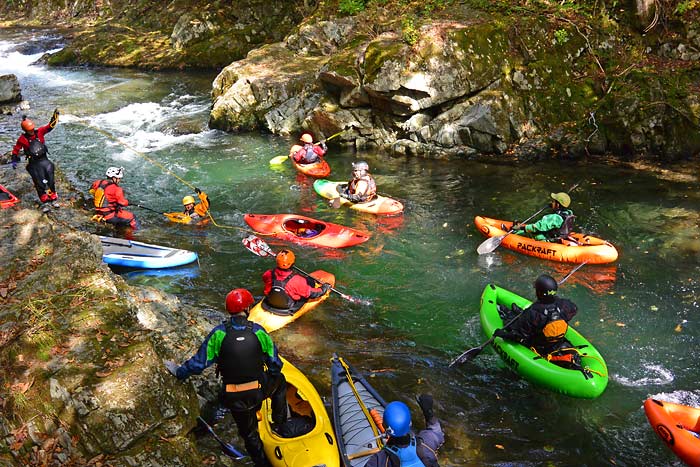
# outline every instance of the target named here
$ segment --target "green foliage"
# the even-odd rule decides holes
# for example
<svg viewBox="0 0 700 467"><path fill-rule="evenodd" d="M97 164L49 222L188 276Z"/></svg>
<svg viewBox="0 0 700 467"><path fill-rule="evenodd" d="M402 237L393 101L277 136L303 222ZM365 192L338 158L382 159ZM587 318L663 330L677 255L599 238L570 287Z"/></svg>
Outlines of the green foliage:
<svg viewBox="0 0 700 467"><path fill-rule="evenodd" d="M364 10L366 6L365 4L365 0L340 0L339 5L339 9L340 13L348 15L353 15L358 13Z"/></svg>
<svg viewBox="0 0 700 467"><path fill-rule="evenodd" d="M681 16L685 15L689 11L700 8L700 0L683 0L677 5L674 11L675 14Z"/></svg>
<svg viewBox="0 0 700 467"><path fill-rule="evenodd" d="M559 29L554 32L555 39L558 45L559 44L565 44L570 38L568 32L564 29Z"/></svg>
<svg viewBox="0 0 700 467"><path fill-rule="evenodd" d="M436 10L440 10L444 9L448 5L453 3L453 0L427 0L423 8L423 14L427 15Z"/></svg>
<svg viewBox="0 0 700 467"><path fill-rule="evenodd" d="M414 19L410 17L402 18L402 37L405 42L410 45L414 45L418 41L420 34L414 22Z"/></svg>

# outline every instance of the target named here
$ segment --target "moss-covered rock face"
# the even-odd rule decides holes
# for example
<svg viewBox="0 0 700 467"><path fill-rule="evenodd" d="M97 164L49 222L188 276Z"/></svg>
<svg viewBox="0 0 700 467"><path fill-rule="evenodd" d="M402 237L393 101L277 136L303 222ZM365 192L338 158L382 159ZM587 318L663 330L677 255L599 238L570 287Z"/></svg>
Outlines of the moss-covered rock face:
<svg viewBox="0 0 700 467"><path fill-rule="evenodd" d="M85 232L90 221L81 211L69 209L70 197L64 200L64 208L46 216L32 206L33 188L28 174L18 170L8 175L16 194L23 200L19 208L0 210L0 240L3 246L0 253L0 368L0 464L31 466L50 465L87 465L88 460L96 458L106 466L182 466L203 465L203 460L188 433L194 426L199 407L197 394L191 384L183 384L169 374L162 363L164 357L178 361L186 359L182 349L196 348L212 326L200 313L179 303L177 299L153 289L136 289L128 286L101 262L102 248L98 238ZM193 378L207 389L216 386L204 378ZM59 177L62 193L70 192ZM212 388L200 391L211 396Z"/></svg>

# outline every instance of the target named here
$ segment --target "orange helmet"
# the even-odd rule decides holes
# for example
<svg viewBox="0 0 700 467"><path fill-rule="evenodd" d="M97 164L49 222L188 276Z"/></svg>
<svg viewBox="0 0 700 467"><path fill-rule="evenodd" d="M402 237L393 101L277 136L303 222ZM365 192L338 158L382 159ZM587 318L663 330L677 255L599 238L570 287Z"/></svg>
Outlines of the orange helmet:
<svg viewBox="0 0 700 467"><path fill-rule="evenodd" d="M295 256L293 252L287 249L283 249L277 254L276 259L277 266L282 269L290 269L294 264L295 260Z"/></svg>
<svg viewBox="0 0 700 467"><path fill-rule="evenodd" d="M302 133L300 140L305 143L311 144L313 142L313 138L310 134L306 133L304 133L303 135Z"/></svg>
<svg viewBox="0 0 700 467"><path fill-rule="evenodd" d="M21 127L24 131L29 132L34 130L35 129L35 125L32 120L27 119L23 119L21 123Z"/></svg>
<svg viewBox="0 0 700 467"><path fill-rule="evenodd" d="M239 288L230 291L226 296L225 303L227 311L232 314L236 314L245 311L247 311L254 302L254 299L251 293L247 289Z"/></svg>

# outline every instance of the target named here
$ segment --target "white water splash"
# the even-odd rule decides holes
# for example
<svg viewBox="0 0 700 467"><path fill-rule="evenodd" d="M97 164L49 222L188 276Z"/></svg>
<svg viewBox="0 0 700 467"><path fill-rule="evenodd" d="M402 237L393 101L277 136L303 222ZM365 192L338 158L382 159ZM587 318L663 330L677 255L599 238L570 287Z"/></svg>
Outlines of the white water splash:
<svg viewBox="0 0 700 467"><path fill-rule="evenodd" d="M679 390L668 393L664 392L653 394L648 397L658 400L679 404L694 407L700 407L700 391L690 391Z"/></svg>
<svg viewBox="0 0 700 467"><path fill-rule="evenodd" d="M675 378L673 372L657 364L652 364L644 363L641 368L636 370L645 375L637 378L636 375L631 375L630 377L622 376L618 374L613 374L611 378L624 386L633 387L639 387L651 385L664 385L673 382Z"/></svg>

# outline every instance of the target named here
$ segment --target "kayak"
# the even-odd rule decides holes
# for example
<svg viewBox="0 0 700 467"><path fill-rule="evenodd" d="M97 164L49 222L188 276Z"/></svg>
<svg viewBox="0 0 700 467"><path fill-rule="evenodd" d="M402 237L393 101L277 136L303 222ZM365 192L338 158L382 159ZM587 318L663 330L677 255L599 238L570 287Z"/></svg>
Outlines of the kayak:
<svg viewBox="0 0 700 467"><path fill-rule="evenodd" d="M496 337L492 344L495 351L510 368L531 383L572 397L592 399L601 395L608 384L608 376L607 367L602 357L595 347L570 325L564 337L579 350L583 366L588 372L564 368L548 361L524 345ZM481 296L480 317L482 329L489 339L496 329L502 328L504 324L498 312L497 305L502 305L510 308L513 303L524 309L532 303L528 299L489 283Z"/></svg>
<svg viewBox="0 0 700 467"><path fill-rule="evenodd" d="M294 159L290 157L292 164L296 169L298 171L306 175L310 176L314 178L321 178L325 177L329 175L331 171L330 167L326 160L322 158L318 161L314 163L310 164L301 164L297 163Z"/></svg>
<svg viewBox="0 0 700 467"><path fill-rule="evenodd" d="M644 410L649 422L660 439L686 464L691 467L700 467L700 423L700 408L696 408L650 398L644 402Z"/></svg>
<svg viewBox="0 0 700 467"><path fill-rule="evenodd" d="M313 309L326 299L330 295L330 291L317 299L311 299L306 302L297 311L273 309L264 303L264 299L257 303L251 310L248 319L257 323L263 327L268 332L272 332L281 328L293 321L294 321ZM309 274L316 279L334 286L335 284L335 276L331 273L319 270Z"/></svg>
<svg viewBox="0 0 700 467"><path fill-rule="evenodd" d="M9 208L19 203L20 199L18 198L2 185L0 185L0 208L4 209Z"/></svg>
<svg viewBox="0 0 700 467"><path fill-rule="evenodd" d="M572 232L569 236L572 240L563 240L564 243L540 241L523 236L511 234L504 237L500 245L511 250L528 255L550 260L571 263L605 264L615 261L618 257L618 253L615 247L607 241L590 235ZM481 233L488 237L505 235L512 226L512 222L489 218L476 215L474 222Z"/></svg>
<svg viewBox="0 0 700 467"><path fill-rule="evenodd" d="M323 179L324 180L316 180L313 185L316 192L321 196L328 199L333 199L338 198L341 205L349 205L350 208L363 212L381 215L389 215L398 214L403 211L403 205L398 201L391 198L378 195L371 201L364 203L354 203L344 198L338 196L338 186L347 182L336 182Z"/></svg>
<svg viewBox="0 0 700 467"><path fill-rule="evenodd" d="M383 415L386 402L352 366L348 364L340 357L335 354L331 360L331 377L333 422L340 452L346 467L363 467L369 460L371 455L379 451L383 445L376 438L380 432L369 411L376 411L380 420Z"/></svg>
<svg viewBox="0 0 700 467"><path fill-rule="evenodd" d="M202 218L195 222L193 220L189 215L182 212L171 212L169 213L163 213L166 218L170 221L175 223L197 225L205 225L209 223L210 219L207 217Z"/></svg>
<svg viewBox="0 0 700 467"><path fill-rule="evenodd" d="M323 466L330 467L340 467L340 460L331 421L322 400L317 391L304 374L285 359L281 358L283 362L282 372L287 380L287 399L290 417L282 427L277 428L278 434L271 428L272 416L271 399L265 399L258 415L258 428L266 455L273 466L298 467Z"/></svg>
<svg viewBox="0 0 700 467"><path fill-rule="evenodd" d="M274 236L283 240L297 243L332 248L341 248L353 246L367 241L370 236L355 229L337 224L326 222L295 214L276 214L272 215L256 214L245 214L244 219L247 224L258 233Z"/></svg>
<svg viewBox="0 0 700 467"><path fill-rule="evenodd" d="M187 250L177 249L111 237L99 236L103 249L103 262L109 265L116 266L147 269L169 268L183 265L195 262L198 258L197 253Z"/></svg>

